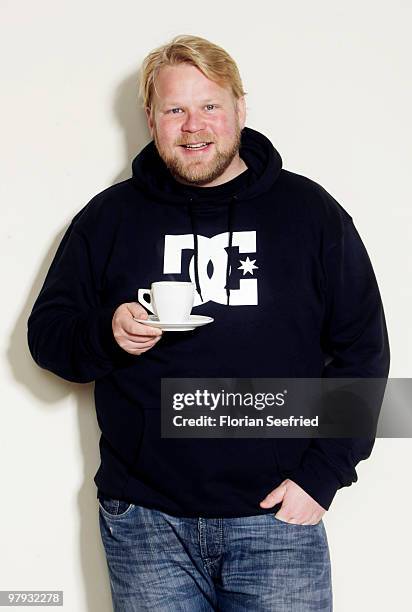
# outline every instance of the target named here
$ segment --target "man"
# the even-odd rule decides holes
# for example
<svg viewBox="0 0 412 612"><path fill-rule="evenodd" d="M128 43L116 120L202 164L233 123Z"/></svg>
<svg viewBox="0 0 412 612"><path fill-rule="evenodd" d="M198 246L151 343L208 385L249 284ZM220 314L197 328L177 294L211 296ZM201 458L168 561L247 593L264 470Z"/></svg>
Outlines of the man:
<svg viewBox="0 0 412 612"><path fill-rule="evenodd" d="M347 439L180 439L160 438L160 382L162 378L263 377L387 377L389 366L389 349L383 309L372 266L350 215L319 184L282 168L282 158L265 136L245 126L245 94L235 62L223 49L199 37L181 36L149 54L143 64L141 90L152 140L133 160L133 177L100 192L75 216L60 245L28 322L28 343L36 363L75 383L95 381L95 403L102 435L100 441L101 464L95 478L98 489L101 535L106 551L114 610L225 610L281 611L332 610L332 595L328 543L322 518L338 489L357 481L356 464L370 455L374 441ZM136 291L158 280L193 281L197 289L193 313L213 316L214 323L189 332L171 333L135 321L149 316L136 300Z"/></svg>

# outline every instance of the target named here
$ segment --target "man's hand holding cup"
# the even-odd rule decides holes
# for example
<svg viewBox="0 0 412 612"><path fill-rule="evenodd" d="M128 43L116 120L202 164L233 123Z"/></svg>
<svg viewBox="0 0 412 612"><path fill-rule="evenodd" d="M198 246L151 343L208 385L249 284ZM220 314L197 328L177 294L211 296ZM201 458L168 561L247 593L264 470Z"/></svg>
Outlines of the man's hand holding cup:
<svg viewBox="0 0 412 612"><path fill-rule="evenodd" d="M134 302L122 304L117 308L113 316L112 323L113 334L116 341L121 348L132 355L139 355L151 349L159 340L163 334L162 330L135 321L133 317L141 319L148 319L148 314L141 304Z"/></svg>

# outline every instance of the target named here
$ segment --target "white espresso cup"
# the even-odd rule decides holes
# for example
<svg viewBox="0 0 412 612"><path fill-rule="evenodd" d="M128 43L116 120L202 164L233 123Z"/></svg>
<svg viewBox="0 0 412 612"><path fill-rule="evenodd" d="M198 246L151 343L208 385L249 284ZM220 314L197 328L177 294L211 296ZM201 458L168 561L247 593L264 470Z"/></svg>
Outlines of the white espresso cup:
<svg viewBox="0 0 412 612"><path fill-rule="evenodd" d="M194 296L194 284L190 282L170 281L160 281L151 283L151 289L138 289L138 301L150 311L157 316L160 321L172 323L185 322L189 317L193 306Z"/></svg>

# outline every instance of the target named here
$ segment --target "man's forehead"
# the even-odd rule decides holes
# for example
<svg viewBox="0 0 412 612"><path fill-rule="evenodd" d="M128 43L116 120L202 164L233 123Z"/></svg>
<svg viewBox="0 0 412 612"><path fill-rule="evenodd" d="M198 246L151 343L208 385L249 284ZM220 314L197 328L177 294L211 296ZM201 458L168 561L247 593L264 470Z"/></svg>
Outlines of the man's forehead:
<svg viewBox="0 0 412 612"><path fill-rule="evenodd" d="M205 76L200 70L193 66L189 65L179 65L177 66L169 66L161 68L154 80L154 95L159 101L176 102L180 98L187 96L194 96L201 101L207 101L217 97L226 98L231 89L227 86L223 86Z"/></svg>

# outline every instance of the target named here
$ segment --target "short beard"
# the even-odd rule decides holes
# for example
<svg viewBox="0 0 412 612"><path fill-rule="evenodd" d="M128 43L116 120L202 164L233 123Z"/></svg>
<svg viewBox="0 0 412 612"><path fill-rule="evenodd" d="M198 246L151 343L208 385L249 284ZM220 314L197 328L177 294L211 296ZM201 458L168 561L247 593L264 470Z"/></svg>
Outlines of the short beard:
<svg viewBox="0 0 412 612"><path fill-rule="evenodd" d="M162 148L158 140L156 130L154 130L154 141L159 154L167 167L176 180L195 185L200 186L210 183L222 175L239 152L241 141L241 128L237 127L234 140L230 147L224 150L218 150L216 144L212 145L217 149L214 156L205 168L202 164L191 163L185 164L175 155L168 155Z"/></svg>

